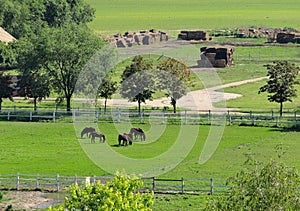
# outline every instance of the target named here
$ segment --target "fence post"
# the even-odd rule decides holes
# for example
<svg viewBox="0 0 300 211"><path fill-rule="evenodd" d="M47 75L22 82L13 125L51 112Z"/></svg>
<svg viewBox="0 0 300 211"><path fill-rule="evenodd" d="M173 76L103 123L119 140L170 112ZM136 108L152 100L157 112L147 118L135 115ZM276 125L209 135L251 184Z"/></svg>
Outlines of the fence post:
<svg viewBox="0 0 300 211"><path fill-rule="evenodd" d="M96 122L98 122L99 116L99 112L97 110L96 115Z"/></svg>
<svg viewBox="0 0 300 211"><path fill-rule="evenodd" d="M210 193L212 196L213 192L213 180L214 179L210 178Z"/></svg>
<svg viewBox="0 0 300 211"><path fill-rule="evenodd" d="M184 124L187 124L187 110L185 110L185 119Z"/></svg>
<svg viewBox="0 0 300 211"><path fill-rule="evenodd" d="M230 111L228 110L227 114L228 112L228 120L230 126L232 122L231 114L230 116Z"/></svg>
<svg viewBox="0 0 300 211"><path fill-rule="evenodd" d="M295 110L294 115L294 120L297 121L297 112Z"/></svg>
<svg viewBox="0 0 300 211"><path fill-rule="evenodd" d="M184 193L184 184L185 186L184 182L184 178L182 176L182 187L181 192Z"/></svg>
<svg viewBox="0 0 300 211"><path fill-rule="evenodd" d="M16 106L14 106L14 113L16 113L17 109L16 111Z"/></svg>
<svg viewBox="0 0 300 211"><path fill-rule="evenodd" d="M56 114L54 110L53 112L53 122L55 122L55 118Z"/></svg>
<svg viewBox="0 0 300 211"><path fill-rule="evenodd" d="M165 124L165 120L164 111L162 113L162 124Z"/></svg>
<svg viewBox="0 0 300 211"><path fill-rule="evenodd" d="M155 177L151 178L153 179L153 191L157 190L156 189L156 186Z"/></svg>
<svg viewBox="0 0 300 211"><path fill-rule="evenodd" d="M74 179L74 183L77 184L78 184L77 175L75 175Z"/></svg>
<svg viewBox="0 0 300 211"><path fill-rule="evenodd" d="M16 184L16 190L19 190L19 186L20 178L19 172L17 175Z"/></svg>
<svg viewBox="0 0 300 211"><path fill-rule="evenodd" d="M208 110L208 119L207 120L209 124L210 122L211 110Z"/></svg>
<svg viewBox="0 0 300 211"><path fill-rule="evenodd" d="M93 183L95 187L97 183L96 182L96 176L94 174L93 179Z"/></svg>
<svg viewBox="0 0 300 211"><path fill-rule="evenodd" d="M121 120L120 121L121 117L121 114L119 109L118 112L118 120L117 120L119 124Z"/></svg>
<svg viewBox="0 0 300 211"><path fill-rule="evenodd" d="M143 121L143 116L144 110L141 111L143 112L140 112L139 119L141 125Z"/></svg>
<svg viewBox="0 0 300 211"><path fill-rule="evenodd" d="M279 123L279 117L277 115L276 120L276 127L278 127Z"/></svg>
<svg viewBox="0 0 300 211"><path fill-rule="evenodd" d="M30 121L32 121L32 110L30 110Z"/></svg>
<svg viewBox="0 0 300 211"><path fill-rule="evenodd" d="M10 111L8 111L8 113L7 118L9 122L10 119Z"/></svg>
<svg viewBox="0 0 300 211"><path fill-rule="evenodd" d="M36 180L36 189L40 188L39 187L39 180L38 182L39 175L37 173Z"/></svg>
<svg viewBox="0 0 300 211"><path fill-rule="evenodd" d="M59 190L59 174L57 174L56 177L56 188L58 192Z"/></svg>

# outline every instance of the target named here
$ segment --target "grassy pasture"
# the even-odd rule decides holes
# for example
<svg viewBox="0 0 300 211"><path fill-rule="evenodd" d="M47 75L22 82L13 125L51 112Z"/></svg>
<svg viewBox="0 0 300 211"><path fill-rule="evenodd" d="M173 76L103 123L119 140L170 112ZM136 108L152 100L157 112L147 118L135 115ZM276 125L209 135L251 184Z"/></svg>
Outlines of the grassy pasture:
<svg viewBox="0 0 300 211"><path fill-rule="evenodd" d="M0 130L1 136L0 146L1 152L0 165L1 167L0 174L11 174L22 173L35 174L86 175L107 175L104 171L93 163L82 150L75 135L73 124L67 123L35 123L13 122L0 122ZM187 177L185 178L211 178L224 179L238 172L246 159L245 154L252 154L255 158L262 161L270 159L271 157L276 158L277 154L274 149L277 145L282 144L286 153L283 159L289 165L300 168L299 161L299 136L298 132L281 130L269 128L227 126L219 146L215 153L209 161L202 165L198 163L200 153L210 128L209 126L203 126L191 125L181 127L199 127L199 132L197 140L194 146L190 152L181 163L172 170L160 176L162 177L175 178ZM107 124L99 124L100 130L107 135L108 144L112 146L112 149L126 156L140 159L154 157L166 151L172 146L178 135L180 125L168 125L162 135L155 141L151 143L145 144L134 143L134 145L129 147L113 147L117 142L117 135L118 133L114 124L105 123ZM151 125L140 125L148 132ZM89 144L89 139L79 139L82 143ZM149 140L154 139L155 134L147 134ZM129 126L123 125L124 129Z"/></svg>
<svg viewBox="0 0 300 211"><path fill-rule="evenodd" d="M97 32L124 32L130 30L135 30L155 28L163 30L198 29L219 29L246 26L284 27L292 27L299 28L299 15L300 3L296 0L289 0L284 2L279 0L270 0L262 1L256 0L248 1L234 0L225 2L220 0L203 1L191 0L187 1L173 0L154 0L150 1L142 0L141 1L127 0L119 1L121 0L86 0L92 7L96 9L95 19L89 26Z"/></svg>

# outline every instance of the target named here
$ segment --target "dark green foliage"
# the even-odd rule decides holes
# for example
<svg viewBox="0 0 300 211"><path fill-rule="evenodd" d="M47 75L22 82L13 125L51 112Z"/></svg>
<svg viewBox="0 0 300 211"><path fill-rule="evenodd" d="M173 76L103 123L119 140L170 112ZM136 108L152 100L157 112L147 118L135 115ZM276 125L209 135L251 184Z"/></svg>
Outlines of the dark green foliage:
<svg viewBox="0 0 300 211"><path fill-rule="evenodd" d="M300 210L300 196L298 188L300 180L299 175L294 168L289 167L282 163L282 162L270 161L264 165L258 165L253 169L244 169L234 177L229 179L227 183L228 186L233 187L229 190L229 194L208 200L205 210L242 210L271 210Z"/></svg>
<svg viewBox="0 0 300 211"><path fill-rule="evenodd" d="M10 81L8 77L4 75L2 71L0 71L0 112L1 110L2 102L3 100L1 99L6 98L10 98L8 99L13 100L12 95L12 88L10 86Z"/></svg>
<svg viewBox="0 0 300 211"><path fill-rule="evenodd" d="M87 4L82 0L13 0L0 0L0 25L11 34L18 39L22 37L27 37L36 34L43 28L48 26L53 27L59 27L65 24L70 23L74 23L78 24L85 23L92 21L94 14L94 10Z"/></svg>
<svg viewBox="0 0 300 211"><path fill-rule="evenodd" d="M296 90L294 87L295 84L299 84L299 83L296 79L300 68L298 67L294 64L290 63L287 61L275 61L271 64L266 65L268 72L267 76L269 77L267 84L263 86L259 89L259 93L264 92L269 92L268 99L271 102L275 102L280 103L280 116L282 116L283 102L290 101L292 101L292 98L297 96L296 94Z"/></svg>
<svg viewBox="0 0 300 211"><path fill-rule="evenodd" d="M127 98L132 102L138 102L138 110L140 114L140 106L142 102L145 103L145 101L151 99L154 92L154 86L155 82L152 76L152 71L153 67L152 63L146 60L141 56L136 56L132 59L132 63L128 66L127 66L122 75L121 88L121 95L126 98Z"/></svg>
<svg viewBox="0 0 300 211"><path fill-rule="evenodd" d="M104 106L104 112L106 112L107 99L111 98L111 97L116 91L118 87L117 86L117 82L113 81L112 81L111 77L107 76L102 81L98 89L98 96L103 98L105 99Z"/></svg>
<svg viewBox="0 0 300 211"><path fill-rule="evenodd" d="M168 59L158 64L158 70L163 71L160 75L157 80L159 89L160 89L166 92L166 96L171 98L171 104L173 108L174 113L176 113L176 103L178 99L187 94L187 85L191 82L189 81L191 73L191 72L187 66L183 63L177 60L172 58L168 58Z"/></svg>

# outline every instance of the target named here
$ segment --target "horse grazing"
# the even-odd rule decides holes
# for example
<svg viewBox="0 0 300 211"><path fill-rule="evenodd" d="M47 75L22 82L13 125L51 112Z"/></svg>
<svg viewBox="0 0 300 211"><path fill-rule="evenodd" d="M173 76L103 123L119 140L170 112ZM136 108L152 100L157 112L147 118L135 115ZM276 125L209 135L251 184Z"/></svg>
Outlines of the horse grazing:
<svg viewBox="0 0 300 211"><path fill-rule="evenodd" d="M129 134L125 133L123 134L119 134L118 138L118 142L120 146L121 145L122 140L123 141L122 145L126 146L131 145L132 145L132 134Z"/></svg>
<svg viewBox="0 0 300 211"><path fill-rule="evenodd" d="M96 131L95 128L91 127L87 127L83 129L81 133L81 137L82 139L84 135L87 134L88 137L90 137L91 133Z"/></svg>
<svg viewBox="0 0 300 211"><path fill-rule="evenodd" d="M133 137L134 135L135 140L136 139L140 138L141 141L145 141L146 137L145 132L140 128L131 128L130 131L130 135L131 133Z"/></svg>
<svg viewBox="0 0 300 211"><path fill-rule="evenodd" d="M95 143L95 138L98 137L99 137L99 142L103 142L104 144L105 140L105 135L100 132L97 132L95 131L91 133L91 143Z"/></svg>

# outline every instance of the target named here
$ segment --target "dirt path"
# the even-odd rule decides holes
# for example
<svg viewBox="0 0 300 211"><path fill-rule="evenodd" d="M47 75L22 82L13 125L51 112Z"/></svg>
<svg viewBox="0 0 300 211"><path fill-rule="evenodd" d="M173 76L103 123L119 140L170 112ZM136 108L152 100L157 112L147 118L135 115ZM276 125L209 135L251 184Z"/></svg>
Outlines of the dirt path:
<svg viewBox="0 0 300 211"><path fill-rule="evenodd" d="M234 82L218 86L208 88L200 90L192 91L178 100L177 102L177 106L183 108L194 110L223 110L228 108L217 108L213 107L213 103L236 98L240 97L243 95L232 93L225 93L221 90L228 87L236 86L265 79L267 77L262 77L235 82ZM154 107L159 107L170 106L170 99L166 97L162 98L156 99L152 101L147 101L145 106ZM138 104L135 102L129 102L125 99L111 99L106 103L110 106L122 107L123 106L135 106Z"/></svg>
<svg viewBox="0 0 300 211"><path fill-rule="evenodd" d="M51 205L55 202L51 199L43 197L45 193L38 191L10 191L8 192L1 192L4 193L3 198L3 202L0 202L0 210L4 210L10 205L12 205L12 209L15 210L35 210L39 208L39 206L45 208L49 205Z"/></svg>

